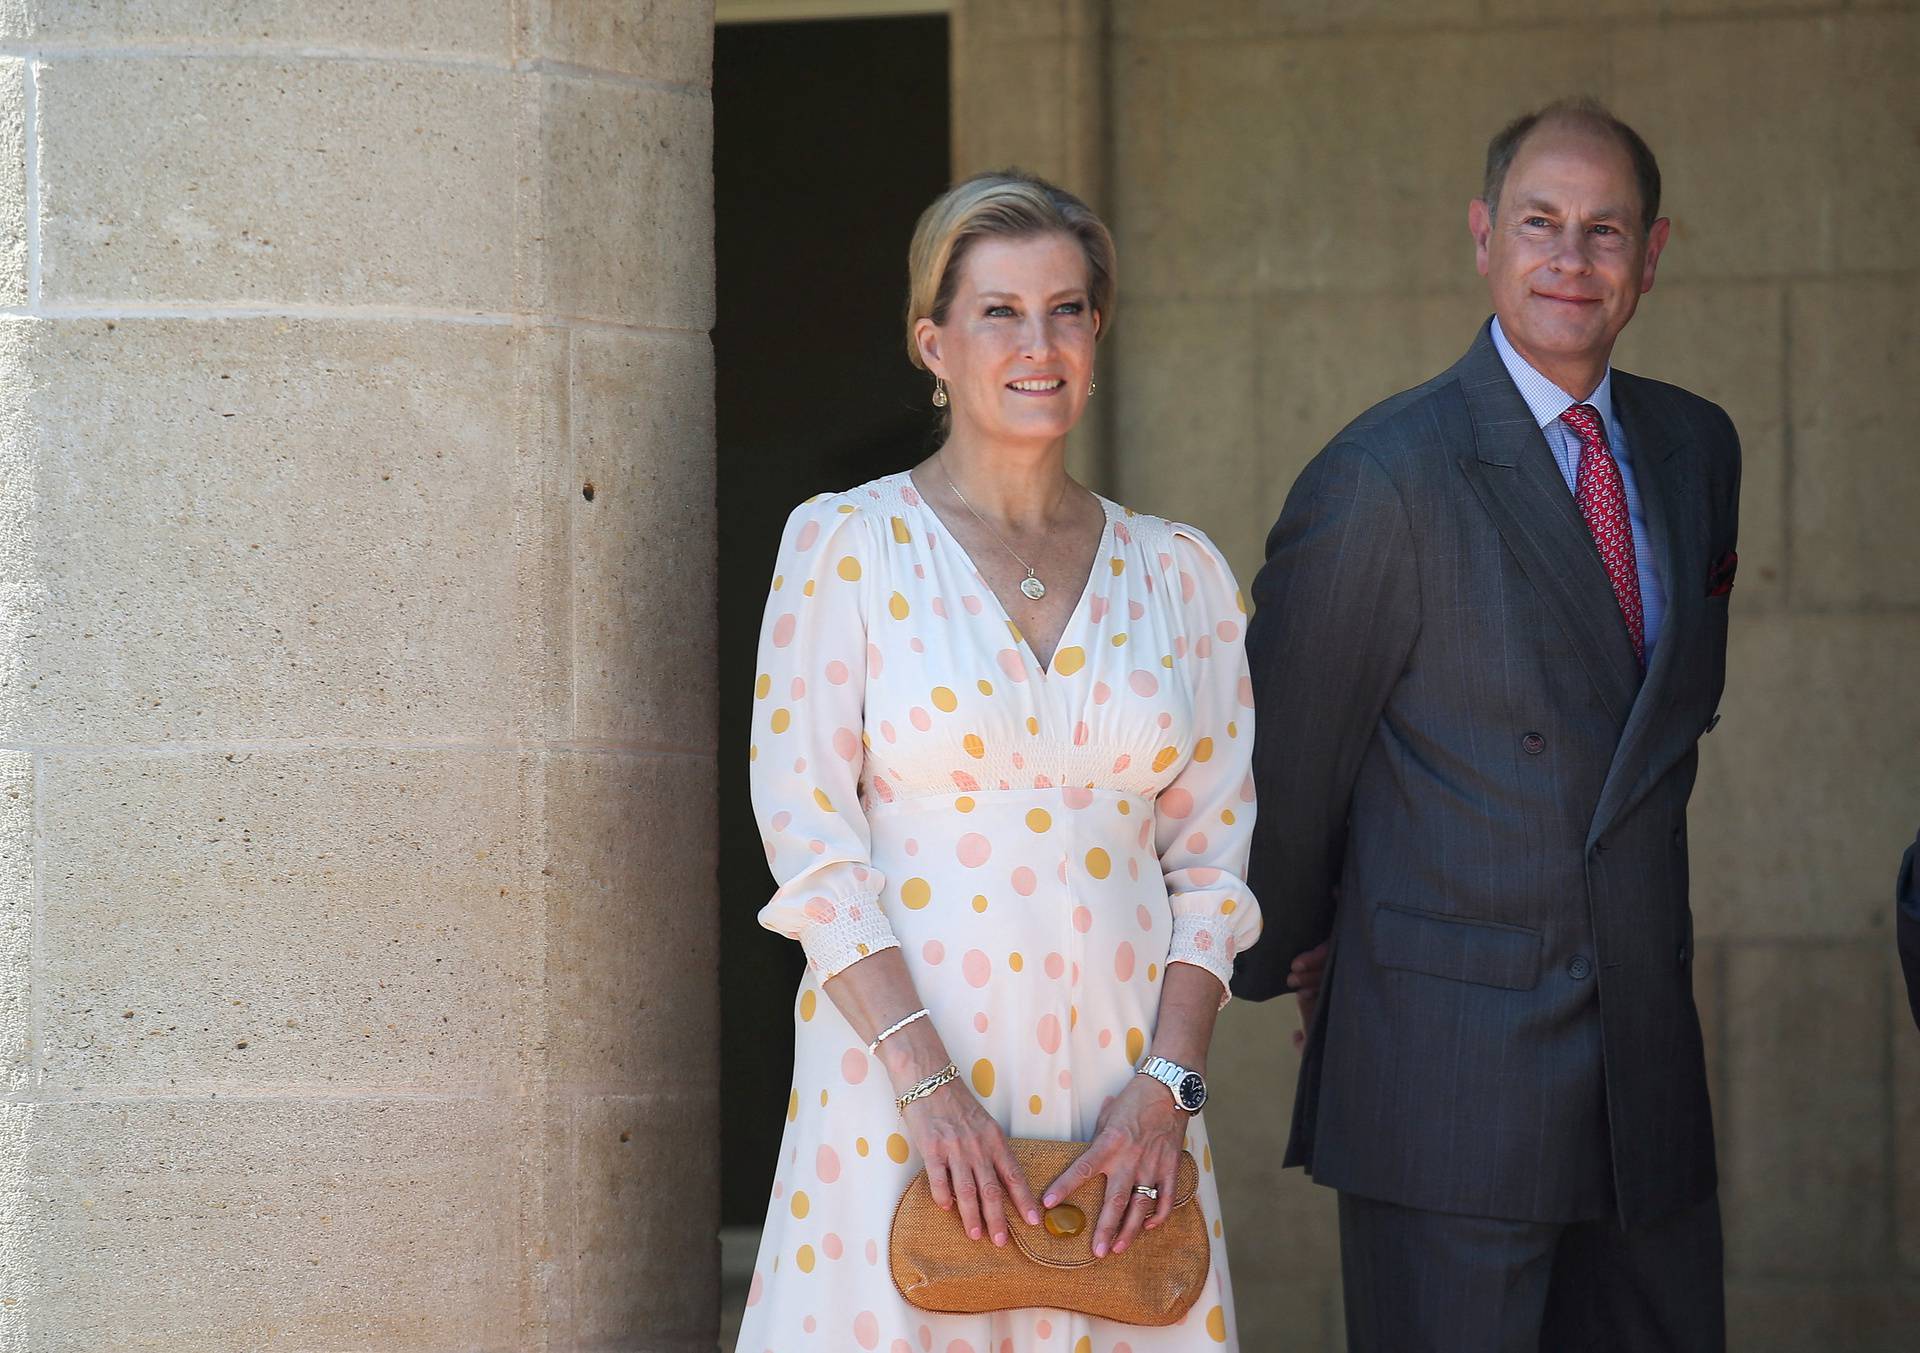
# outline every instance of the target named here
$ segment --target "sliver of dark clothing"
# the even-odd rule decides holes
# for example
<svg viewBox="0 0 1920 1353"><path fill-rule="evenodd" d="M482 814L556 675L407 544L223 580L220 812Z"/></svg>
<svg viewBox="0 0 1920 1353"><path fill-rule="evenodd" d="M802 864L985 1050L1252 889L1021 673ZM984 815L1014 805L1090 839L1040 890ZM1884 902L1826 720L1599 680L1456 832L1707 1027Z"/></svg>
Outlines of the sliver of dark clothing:
<svg viewBox="0 0 1920 1353"><path fill-rule="evenodd" d="M1349 1353L1615 1353L1619 1350L1714 1350L1725 1346L1721 1223L1715 1198L1624 1233L1613 1220L1560 1224L1500 1220L1421 1211L1343 1193L1338 1201Z"/></svg>
<svg viewBox="0 0 1920 1353"><path fill-rule="evenodd" d="M1896 921L1898 946L1911 1008L1916 1025L1920 1028L1920 860L1920 837L1909 847L1904 857L1896 891L1897 915Z"/></svg>

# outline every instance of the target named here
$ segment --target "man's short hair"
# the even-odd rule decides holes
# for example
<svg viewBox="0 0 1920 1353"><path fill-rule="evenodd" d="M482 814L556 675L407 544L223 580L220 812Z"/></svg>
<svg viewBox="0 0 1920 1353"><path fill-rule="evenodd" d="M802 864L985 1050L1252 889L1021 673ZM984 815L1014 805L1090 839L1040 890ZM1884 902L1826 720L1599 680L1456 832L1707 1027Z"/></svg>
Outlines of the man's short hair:
<svg viewBox="0 0 1920 1353"><path fill-rule="evenodd" d="M1650 228L1659 215L1661 176L1655 156L1641 136L1595 99L1582 97L1557 100L1539 109L1516 118L1495 135L1488 144L1482 195L1490 211L1496 211L1504 180L1525 137L1544 121L1584 124L1613 136L1628 154L1641 195L1643 228Z"/></svg>

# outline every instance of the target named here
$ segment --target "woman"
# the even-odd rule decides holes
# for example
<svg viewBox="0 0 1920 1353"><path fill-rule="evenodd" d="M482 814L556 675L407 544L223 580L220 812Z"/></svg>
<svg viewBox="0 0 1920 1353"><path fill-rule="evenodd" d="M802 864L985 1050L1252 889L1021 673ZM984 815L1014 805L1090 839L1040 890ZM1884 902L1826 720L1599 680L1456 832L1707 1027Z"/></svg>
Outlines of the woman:
<svg viewBox="0 0 1920 1353"><path fill-rule="evenodd" d="M760 920L803 944L810 964L797 998L795 1075L773 1194L738 1348L751 1351L878 1349L948 1353L1169 1353L1236 1343L1230 1289L1206 1128L1191 1105L1235 954L1259 935L1259 911L1241 879L1253 817L1251 694L1242 646L1244 617L1229 566L1199 531L1117 507L1070 480L1064 442L1094 392L1095 343L1113 315L1114 263L1110 234L1080 200L1035 178L995 173L958 184L923 214L911 246L908 357L934 377L932 400L950 419L942 448L913 470L806 503L787 522L762 632L752 755L753 798L779 888ZM1199 1198L1213 1237L1208 1287L1180 1325L1144 1329L1038 1308L975 1316L927 1315L899 1297L886 1264L890 1219L901 1192L924 1165L936 1198L979 1244L1006 1245L1012 1216L1029 1222L1095 1172L1107 1176L1093 1249L1121 1251L1167 1218L1182 1145L1204 1163ZM1007 1136L1092 1141L1061 1179L1026 1181L1012 1162Z"/></svg>

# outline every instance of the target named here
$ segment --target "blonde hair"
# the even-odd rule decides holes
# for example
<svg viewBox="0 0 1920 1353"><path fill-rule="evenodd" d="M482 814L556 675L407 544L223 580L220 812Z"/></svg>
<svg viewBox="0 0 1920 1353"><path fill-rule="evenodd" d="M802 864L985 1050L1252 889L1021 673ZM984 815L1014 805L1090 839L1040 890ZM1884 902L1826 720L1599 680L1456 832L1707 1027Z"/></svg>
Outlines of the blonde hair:
<svg viewBox="0 0 1920 1353"><path fill-rule="evenodd" d="M936 199L920 216L908 253L909 292L906 310L906 348L913 366L926 370L915 333L916 323L924 317L943 325L957 288L961 264L971 243L984 237L1021 238L1060 233L1075 239L1086 258L1088 302L1100 319L1096 337L1104 337L1112 323L1116 265L1114 244L1108 228L1080 198L1046 181L1016 168L976 175L960 182Z"/></svg>

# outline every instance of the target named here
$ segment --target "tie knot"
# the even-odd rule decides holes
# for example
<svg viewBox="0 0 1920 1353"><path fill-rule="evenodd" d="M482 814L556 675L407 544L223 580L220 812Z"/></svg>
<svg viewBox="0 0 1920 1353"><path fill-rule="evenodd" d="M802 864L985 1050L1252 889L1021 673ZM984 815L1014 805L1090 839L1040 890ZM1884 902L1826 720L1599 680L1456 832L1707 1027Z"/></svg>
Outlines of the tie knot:
<svg viewBox="0 0 1920 1353"><path fill-rule="evenodd" d="M1575 404L1561 414L1560 419L1573 429L1585 444L1607 445L1604 430L1597 408L1587 404Z"/></svg>

